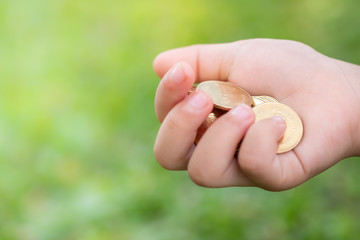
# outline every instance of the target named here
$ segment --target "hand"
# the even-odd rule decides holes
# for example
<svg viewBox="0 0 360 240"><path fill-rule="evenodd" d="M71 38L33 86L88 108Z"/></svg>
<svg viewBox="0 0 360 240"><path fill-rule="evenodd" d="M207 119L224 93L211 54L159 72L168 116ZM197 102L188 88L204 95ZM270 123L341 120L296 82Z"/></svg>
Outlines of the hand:
<svg viewBox="0 0 360 240"><path fill-rule="evenodd" d="M164 168L174 170L187 170L192 180L199 185L207 187L256 186L269 190L276 191L292 188L318 174L345 158L360 155L360 67L330 58L319 53L306 45L297 42L284 40L256 39L224 44L190 46L161 53L154 61L154 68L157 74L163 78L158 87L155 99L155 111L158 118L162 123L154 147L155 157ZM208 80L221 80L235 83L253 95L270 95L294 109L302 119L304 127L304 135L299 145L291 151L283 154L276 154L277 144L283 135L286 125L276 117L254 123L254 114L251 108L242 105L230 111L217 120L206 132L195 148L193 144L197 129L212 110L212 101L205 92L196 92L187 97L187 93L194 83ZM237 143L242 142L237 159L233 158Z"/></svg>

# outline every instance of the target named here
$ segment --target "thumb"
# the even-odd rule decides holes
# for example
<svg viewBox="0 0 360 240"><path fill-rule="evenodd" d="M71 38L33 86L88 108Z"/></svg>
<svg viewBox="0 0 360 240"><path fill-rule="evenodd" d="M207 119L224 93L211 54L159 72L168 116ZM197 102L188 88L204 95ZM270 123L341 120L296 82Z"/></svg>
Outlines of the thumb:
<svg viewBox="0 0 360 240"><path fill-rule="evenodd" d="M298 161L296 161L296 157L288 157L295 154L291 153L286 153L279 155L276 152L278 147L278 143L282 138L286 128L286 125L283 119L279 117L273 117L268 119L262 120L252 125L249 129L242 143L239 151L238 160L240 167L244 172L248 178L261 188L274 191L284 190L293 187L299 183L296 177L302 175L301 173L302 168L299 169Z"/></svg>

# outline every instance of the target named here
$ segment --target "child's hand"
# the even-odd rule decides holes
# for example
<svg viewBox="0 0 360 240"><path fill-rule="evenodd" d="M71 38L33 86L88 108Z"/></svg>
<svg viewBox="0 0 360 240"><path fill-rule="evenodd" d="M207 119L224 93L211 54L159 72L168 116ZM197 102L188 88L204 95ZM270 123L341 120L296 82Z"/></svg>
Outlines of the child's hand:
<svg viewBox="0 0 360 240"><path fill-rule="evenodd" d="M199 185L209 187L246 186L256 186L270 190L285 190L296 186L327 169L345 157L360 156L360 67L324 56L306 45L297 42L282 40L257 39L225 44L192 46L168 51L159 55L154 62L154 67L157 74L163 78L158 87L155 100L155 109L158 119L162 122L154 148L156 158L164 168L174 170L183 170L187 169L192 180ZM230 111L217 120L206 132L195 148L193 144L198 128L212 110L212 101L205 92L196 92L187 97L188 90L196 83L208 80L221 80L235 83L252 95L271 95L296 111L302 119L304 127L304 135L299 145L291 151L283 154L276 154L277 144L281 138L286 127L283 121L273 118L254 123L254 114L251 108L242 105ZM242 140L238 159L233 158L237 145Z"/></svg>

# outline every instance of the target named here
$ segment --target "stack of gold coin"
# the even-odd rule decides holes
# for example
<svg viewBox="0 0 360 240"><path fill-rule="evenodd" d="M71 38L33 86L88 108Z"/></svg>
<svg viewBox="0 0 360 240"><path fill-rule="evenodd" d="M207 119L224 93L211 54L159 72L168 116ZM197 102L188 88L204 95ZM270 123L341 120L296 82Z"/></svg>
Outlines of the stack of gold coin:
<svg viewBox="0 0 360 240"><path fill-rule="evenodd" d="M298 114L288 106L279 102L273 97L264 95L258 96L252 96L243 89L238 86L228 82L211 80L203 82L192 88L190 91L201 90L207 92L213 100L214 106L213 110L199 128L196 136L195 143L198 143L205 132L220 116L226 113L226 112L240 104L246 104L254 109L255 117L255 122L275 116L283 118L287 126L283 137L278 146L277 153L283 153L292 150L301 140L303 133L303 127L302 122Z"/></svg>

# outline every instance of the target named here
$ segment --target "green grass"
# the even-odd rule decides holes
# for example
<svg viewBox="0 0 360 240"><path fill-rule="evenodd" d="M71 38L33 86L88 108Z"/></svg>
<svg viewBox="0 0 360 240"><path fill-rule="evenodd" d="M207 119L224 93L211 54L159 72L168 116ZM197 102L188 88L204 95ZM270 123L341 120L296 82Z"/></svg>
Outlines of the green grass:
<svg viewBox="0 0 360 240"><path fill-rule="evenodd" d="M301 186L287 192L273 193L251 188L205 189L192 184L185 172L167 172L155 162L152 151L153 144L159 124L154 116L153 101L155 90L159 80L152 71L152 61L157 54L171 48L200 43L230 42L241 39L262 37L291 39L305 42L326 55L359 64L360 58L359 1L351 0L287 1L247 0L206 1L202 0L149 1L81 0L5 0L0 2L0 230L0 239L146 239L150 240L181 239L355 239L360 233L358 219L360 214L359 159L347 160Z"/></svg>

